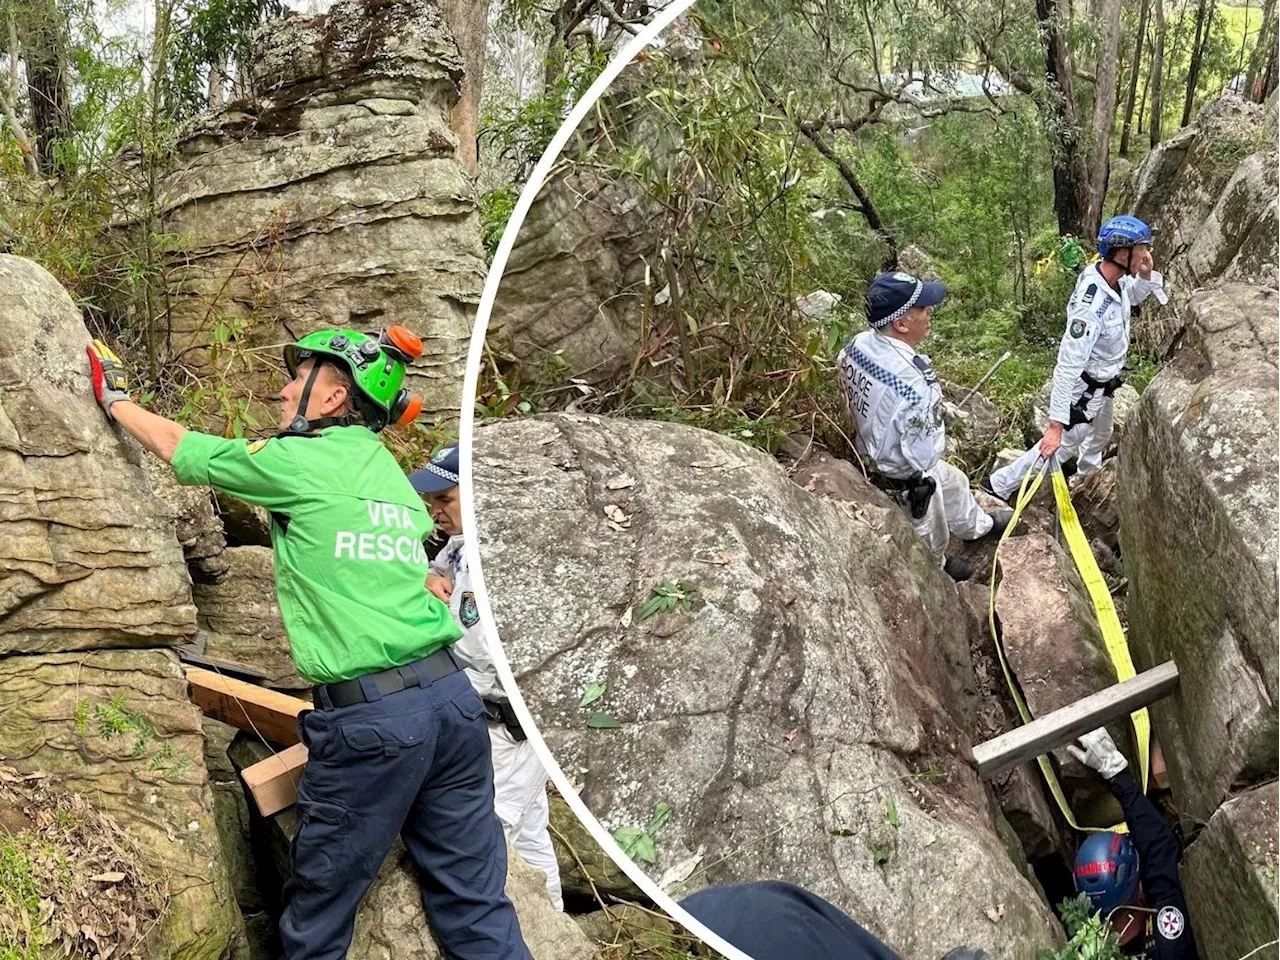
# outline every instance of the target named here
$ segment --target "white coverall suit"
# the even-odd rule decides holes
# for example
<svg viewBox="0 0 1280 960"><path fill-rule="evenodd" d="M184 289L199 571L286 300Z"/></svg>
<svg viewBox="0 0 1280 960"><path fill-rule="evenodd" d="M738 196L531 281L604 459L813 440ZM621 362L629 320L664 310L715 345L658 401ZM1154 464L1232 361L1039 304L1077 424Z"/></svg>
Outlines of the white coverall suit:
<svg viewBox="0 0 1280 960"><path fill-rule="evenodd" d="M1134 276L1121 277L1119 293L1108 285L1095 263L1082 270L1067 308L1067 324L1054 370L1048 418L1065 426L1057 456L1062 463L1076 455L1081 478L1099 470L1113 431L1114 398L1087 384L1081 374L1087 374L1097 383L1118 377L1124 364L1130 340L1131 307L1154 294L1161 303L1167 302L1161 275L1153 271L1149 280ZM1025 475L1041 461L1038 442L1013 463L994 472L989 480L995 493L1006 501L1015 496ZM1071 407L1089 391L1083 408L1088 421L1070 427Z"/></svg>
<svg viewBox="0 0 1280 960"><path fill-rule="evenodd" d="M530 741L516 739L505 725L492 721L488 723L494 772L495 808L507 839L530 865L544 872L549 896L558 910L564 909L558 864L549 832L548 776ZM431 572L451 581L453 585L449 608L465 633L452 647L463 662L470 681L482 699L490 701L507 701L507 696L500 683L485 637L471 583L461 534L450 538L432 563Z"/></svg>
<svg viewBox="0 0 1280 960"><path fill-rule="evenodd" d="M903 341L869 329L855 336L837 358L842 388L856 431L855 446L859 453L873 461L878 471L887 478L903 480L918 472L933 478L937 485L923 518L913 518L906 503L903 508L939 564L943 564L950 534L966 540L977 539L990 531L994 520L977 505L965 473L942 460L946 444L941 387L929 360Z"/></svg>

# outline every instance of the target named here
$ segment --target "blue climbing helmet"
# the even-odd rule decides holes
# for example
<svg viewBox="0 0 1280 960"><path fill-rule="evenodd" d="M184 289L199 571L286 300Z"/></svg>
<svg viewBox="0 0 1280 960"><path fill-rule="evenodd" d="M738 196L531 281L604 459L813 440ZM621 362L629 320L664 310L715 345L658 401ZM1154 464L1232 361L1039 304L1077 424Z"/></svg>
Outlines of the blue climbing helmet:
<svg viewBox="0 0 1280 960"><path fill-rule="evenodd" d="M1104 916L1116 907L1130 903L1137 898L1139 879L1139 867L1137 851L1128 835L1114 832L1096 832L1089 835L1079 848L1074 865L1074 878L1077 890L1087 895L1094 909L1102 912Z"/></svg>
<svg viewBox="0 0 1280 960"><path fill-rule="evenodd" d="M1105 259L1113 250L1127 248L1145 244L1150 245L1153 241L1153 232L1149 226L1136 217L1128 215L1118 215L1107 220L1100 229L1096 245L1098 254Z"/></svg>

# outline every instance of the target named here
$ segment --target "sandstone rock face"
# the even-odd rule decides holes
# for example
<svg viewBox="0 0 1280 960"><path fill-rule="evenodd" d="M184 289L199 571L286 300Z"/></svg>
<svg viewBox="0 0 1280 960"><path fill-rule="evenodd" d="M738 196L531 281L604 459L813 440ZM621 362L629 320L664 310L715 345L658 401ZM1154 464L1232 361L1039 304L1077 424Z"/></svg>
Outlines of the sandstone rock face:
<svg viewBox="0 0 1280 960"><path fill-rule="evenodd" d="M1233 960L1246 956L1276 958L1277 904L1280 861L1277 850L1277 786L1276 782L1243 793L1220 806L1205 829L1185 852L1180 874L1201 954L1208 960Z"/></svg>
<svg viewBox="0 0 1280 960"><path fill-rule="evenodd" d="M6 656L0 659L0 759L24 773L39 771L56 779L61 789L80 794L117 821L142 850L145 873L164 882L170 903L154 940L165 960L219 960L240 926L217 831L214 802L207 781L200 711L188 700L186 681L175 655L164 650L101 650L88 652Z"/></svg>
<svg viewBox="0 0 1280 960"><path fill-rule="evenodd" d="M490 322L489 335L524 364L558 370L560 379L571 376L599 383L627 370L639 346L646 269L644 256L653 252L653 211L636 189L624 183L612 183L587 168L562 174L544 187L524 220L504 273ZM655 264L650 297L665 285L660 264Z"/></svg>
<svg viewBox="0 0 1280 960"><path fill-rule="evenodd" d="M995 602L1004 651L1033 717L1040 717L1117 682L1100 635L1097 618L1070 554L1047 535L1035 533L1008 539L1001 550L1001 578ZM1069 755L1065 748L1054 751L1067 797L1080 823L1107 827L1123 817L1102 780ZM1111 724L1111 731L1118 744L1126 744L1123 724Z"/></svg>
<svg viewBox="0 0 1280 960"><path fill-rule="evenodd" d="M199 583L213 583L225 576L229 562L223 553L227 545L223 526L214 509L214 500L209 488L181 486L168 464L146 450L140 455L154 495L168 507L174 524L174 529L193 581Z"/></svg>
<svg viewBox="0 0 1280 960"><path fill-rule="evenodd" d="M476 432L476 493L485 576L501 635L522 691L557 759L583 783L582 797L608 829L647 824L659 802L671 805L671 819L657 832L654 877L702 853L701 864L674 895L711 883L768 878L798 882L856 916L907 958L935 958L963 941L999 956L1028 956L1061 937L1054 920L993 829L997 814L964 758L970 747L961 718L975 709L965 623L952 583L934 565L898 510L877 498L858 505L862 520L804 492L771 459L729 438L680 426L563 415L486 424ZM655 585L688 583L690 605L636 621ZM590 709L616 718L618 729L592 728L578 702L589 682L607 683L606 694ZM993 925L985 912L1003 904L1003 920ZM605 516L605 507L621 509L626 525Z"/></svg>
<svg viewBox="0 0 1280 960"><path fill-rule="evenodd" d="M93 399L85 348L91 340L70 297L45 270L29 260L0 255L0 451L0 653L84 650L108 646L156 646L178 643L195 631L195 610L191 603L188 573L165 506L151 493L136 444L121 440Z"/></svg>
<svg viewBox="0 0 1280 960"><path fill-rule="evenodd" d="M1208 820L1236 782L1261 780L1277 772L1277 409L1277 297L1274 289L1239 283L1200 292L1189 304L1187 334L1176 356L1146 390L1122 447L1118 479L1121 547L1131 583L1128 602L1131 644L1139 670L1174 658L1182 675L1179 694L1150 708L1179 808L1201 822Z"/></svg>
<svg viewBox="0 0 1280 960"><path fill-rule="evenodd" d="M228 574L217 584L196 584L192 595L199 611L199 624L204 633L206 655L256 668L267 676L266 685L281 689L301 689L310 686L296 672L276 600L272 551L269 547L248 546L227 548Z"/></svg>
<svg viewBox="0 0 1280 960"><path fill-rule="evenodd" d="M1274 95L1265 106L1228 96L1205 107L1196 122L1153 150L1131 183L1132 211L1155 229L1157 269L1164 273L1172 302L1162 308L1152 300L1143 305L1141 318L1134 327L1135 341L1149 353L1165 357L1187 322L1187 309L1197 287L1225 279L1275 283L1277 272L1277 142L1276 99Z"/></svg>
<svg viewBox="0 0 1280 960"><path fill-rule="evenodd" d="M1118 471L1117 461L1112 459L1106 461L1101 469L1076 481L1072 488L1072 501L1082 528L1091 541L1099 541L1114 551L1118 544L1119 521L1118 498L1116 487Z"/></svg>
<svg viewBox="0 0 1280 960"><path fill-rule="evenodd" d="M466 345L485 272L474 192L457 159L457 143L448 123L463 65L436 5L407 0L380 3L340 0L324 16L288 18L266 24L254 38L249 65L258 99L234 102L195 123L179 141L177 161L162 183L161 229L183 239L166 266L172 343L198 377L216 370L228 376L238 398L269 395L282 384L277 351L246 353L335 325L367 330L393 324L406 325L424 337L425 356L411 367L409 385L424 396L424 417L456 416ZM268 427L277 414L254 405L250 413Z"/></svg>

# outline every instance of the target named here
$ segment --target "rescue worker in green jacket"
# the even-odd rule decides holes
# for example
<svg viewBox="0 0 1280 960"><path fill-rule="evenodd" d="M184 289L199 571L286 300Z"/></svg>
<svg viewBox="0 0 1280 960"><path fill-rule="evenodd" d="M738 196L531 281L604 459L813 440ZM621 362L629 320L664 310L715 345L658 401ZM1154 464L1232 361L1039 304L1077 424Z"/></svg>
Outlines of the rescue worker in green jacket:
<svg viewBox="0 0 1280 960"><path fill-rule="evenodd" d="M95 394L107 417L171 465L180 483L209 486L270 511L277 598L298 673L312 684L315 709L300 714L299 730L309 756L297 795L299 817L280 931L284 960L336 960L347 955L357 907L398 835L421 873L422 900L430 923L448 956L462 960L529 960L514 909L505 894L506 850L502 827L494 811L494 787L485 709L450 647L462 635L447 606L423 588L429 565L422 541L433 530L429 513L377 433L389 425L414 419L421 404L403 388L407 364L422 351L420 339L400 326L371 335L345 329L316 332L285 348L284 363L292 379L281 392L283 432L267 440L227 439L191 431L132 402L120 359L98 340L88 349Z"/></svg>

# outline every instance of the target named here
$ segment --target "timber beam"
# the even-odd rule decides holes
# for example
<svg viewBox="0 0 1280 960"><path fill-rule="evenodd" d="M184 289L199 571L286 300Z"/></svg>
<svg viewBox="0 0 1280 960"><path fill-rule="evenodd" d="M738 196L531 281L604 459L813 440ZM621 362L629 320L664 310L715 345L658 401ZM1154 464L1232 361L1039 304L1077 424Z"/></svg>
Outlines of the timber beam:
<svg viewBox="0 0 1280 960"><path fill-rule="evenodd" d="M1070 743L1079 736L1133 712L1173 693L1177 687L1179 678L1177 666L1172 660L1045 715L1017 728L975 746L973 752L979 777L990 779L1052 750Z"/></svg>
<svg viewBox="0 0 1280 960"><path fill-rule="evenodd" d="M195 666L184 666L185 674L189 684L191 700L209 717L223 722L282 746L291 746L298 743L297 714L312 708L311 702Z"/></svg>

